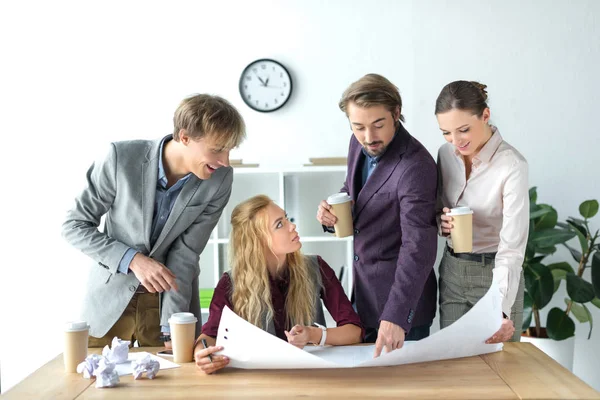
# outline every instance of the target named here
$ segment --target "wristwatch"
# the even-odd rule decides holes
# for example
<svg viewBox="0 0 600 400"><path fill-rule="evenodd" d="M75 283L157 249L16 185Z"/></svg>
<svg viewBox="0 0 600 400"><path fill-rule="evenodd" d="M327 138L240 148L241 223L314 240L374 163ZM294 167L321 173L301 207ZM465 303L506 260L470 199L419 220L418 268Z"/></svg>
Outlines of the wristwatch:
<svg viewBox="0 0 600 400"><path fill-rule="evenodd" d="M317 345L316 343L313 345L318 346L325 346L327 334L327 327L315 322L316 323L313 323L314 326L320 328L322 331L322 336L320 341Z"/></svg>
<svg viewBox="0 0 600 400"><path fill-rule="evenodd" d="M171 341L171 337L170 334L159 335L159 340L163 342L167 342Z"/></svg>

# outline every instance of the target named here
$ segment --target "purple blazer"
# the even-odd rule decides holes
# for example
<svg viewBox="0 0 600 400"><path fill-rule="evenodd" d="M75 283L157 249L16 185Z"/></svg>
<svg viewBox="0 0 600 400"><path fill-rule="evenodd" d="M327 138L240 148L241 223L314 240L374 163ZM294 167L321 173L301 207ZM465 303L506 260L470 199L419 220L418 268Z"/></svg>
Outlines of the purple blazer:
<svg viewBox="0 0 600 400"><path fill-rule="evenodd" d="M432 323L436 311L437 285L433 266L436 258L437 246L436 205L437 169L434 160L422 144L414 138L400 125L394 138L364 187L360 190L362 182L362 167L365 157L360 144L355 137L351 137L348 159L348 173L342 191L349 193L354 201L353 213L354 225L354 276L353 299L364 328L378 328L381 320L390 321L400 326L408 333L411 327Z"/></svg>

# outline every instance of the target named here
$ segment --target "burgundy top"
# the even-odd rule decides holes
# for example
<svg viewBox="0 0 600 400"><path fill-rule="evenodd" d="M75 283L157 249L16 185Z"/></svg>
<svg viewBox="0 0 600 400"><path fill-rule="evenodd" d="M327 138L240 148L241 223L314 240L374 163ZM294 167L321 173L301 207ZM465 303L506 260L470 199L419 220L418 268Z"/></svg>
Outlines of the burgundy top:
<svg viewBox="0 0 600 400"><path fill-rule="evenodd" d="M361 328L363 338L365 334L359 318L354 310L333 270L319 255L318 258L323 286L320 293L321 298L328 311L336 322L338 327L348 324L353 324ZM223 274L215 289L210 306L208 319L202 328L202 333L216 338L223 308L227 306L235 312L230 297L231 289L231 282L228 274ZM289 282L289 274L275 279L269 276L272 303L274 312L274 321L276 336L283 340L287 341L284 330L292 328L285 326L287 318L285 304Z"/></svg>

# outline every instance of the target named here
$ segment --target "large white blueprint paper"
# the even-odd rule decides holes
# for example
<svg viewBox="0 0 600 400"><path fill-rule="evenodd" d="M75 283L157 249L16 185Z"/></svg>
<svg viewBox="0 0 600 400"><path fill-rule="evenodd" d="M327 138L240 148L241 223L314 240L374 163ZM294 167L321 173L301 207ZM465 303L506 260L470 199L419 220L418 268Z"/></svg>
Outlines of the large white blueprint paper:
<svg viewBox="0 0 600 400"><path fill-rule="evenodd" d="M494 352L502 350L502 344L484 344L500 327L502 322L501 299L498 285L494 282L484 297L466 314L452 325L420 341L406 342L403 348L384 354L378 358L373 358L374 346L343 346L319 348L309 347L302 350L266 332L242 319L225 306L218 329L217 346L223 346L224 350L219 353L230 358L230 367L250 369L296 369L319 368L340 368L388 366L465 357Z"/></svg>

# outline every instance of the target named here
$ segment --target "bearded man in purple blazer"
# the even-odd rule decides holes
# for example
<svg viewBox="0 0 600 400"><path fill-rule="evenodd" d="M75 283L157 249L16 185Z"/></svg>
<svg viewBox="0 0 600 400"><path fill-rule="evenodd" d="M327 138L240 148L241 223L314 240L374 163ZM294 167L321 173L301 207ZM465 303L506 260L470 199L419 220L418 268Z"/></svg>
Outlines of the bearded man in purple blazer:
<svg viewBox="0 0 600 400"><path fill-rule="evenodd" d="M388 352L402 347L405 340L418 340L428 336L436 310L437 286L433 268L437 250L436 204L437 170L434 160L422 144L409 134L403 126L402 101L397 87L381 75L368 74L349 86L338 105L348 116L353 134L350 140L347 178L341 191L348 193L353 200L354 244L354 280L352 300L366 330L365 342L376 342L375 357L379 356L383 348ZM325 200L318 207L317 220L331 233L337 218L330 212L331 207Z"/></svg>

